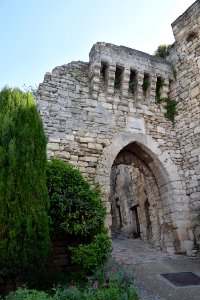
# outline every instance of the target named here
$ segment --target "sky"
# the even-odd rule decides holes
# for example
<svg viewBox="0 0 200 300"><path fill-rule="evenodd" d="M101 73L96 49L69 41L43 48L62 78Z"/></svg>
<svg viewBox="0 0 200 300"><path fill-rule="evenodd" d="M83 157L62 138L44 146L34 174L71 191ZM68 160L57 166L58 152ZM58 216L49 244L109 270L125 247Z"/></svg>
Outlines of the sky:
<svg viewBox="0 0 200 300"><path fill-rule="evenodd" d="M0 89L6 85L11 87L28 88L31 86L35 88L43 81L45 72L50 72L57 66L78 60L84 61L88 61L89 52L93 44L97 42L106 42L129 47L151 54L155 51L160 44L170 44L174 42L174 39L171 27L171 23L183 13L195 0L120 0L101 0L97 1L93 0L0 0Z"/></svg>

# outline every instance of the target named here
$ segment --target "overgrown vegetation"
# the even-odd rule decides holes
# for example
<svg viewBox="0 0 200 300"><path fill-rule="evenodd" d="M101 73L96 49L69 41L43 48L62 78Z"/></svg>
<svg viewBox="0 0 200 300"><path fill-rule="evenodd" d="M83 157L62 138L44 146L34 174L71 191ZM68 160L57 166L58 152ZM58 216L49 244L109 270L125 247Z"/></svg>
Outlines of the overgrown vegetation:
<svg viewBox="0 0 200 300"><path fill-rule="evenodd" d="M104 221L106 214L106 209L101 199L99 190L91 186L78 169L69 164L57 159L47 162L46 153L46 140L41 119L31 92L23 92L18 89L4 88L0 93L0 231L0 278L3 278L5 287L4 300L42 300L55 299L116 300L126 299L130 300L139 299L132 285L132 271L125 268L121 263L113 262L109 264L109 254L111 247L111 243L104 225ZM43 280L40 285L41 291L32 288L37 288L37 279L39 280L48 273L50 254L48 257L50 246L50 237L53 245L54 239L59 236L63 238L73 263L71 271L64 269L65 279L65 285L53 288L47 292ZM53 281L51 287L56 283L61 283ZM26 286L19 287L25 282ZM72 270L73 276L69 277ZM66 282L71 282L67 286Z"/></svg>
<svg viewBox="0 0 200 300"><path fill-rule="evenodd" d="M156 89L156 94L155 99L156 103L160 104L163 103L164 105L165 110L166 108L166 113L163 115L168 119L173 123L174 123L175 116L177 115L177 111L176 109L177 105L177 101L174 99L170 99L166 97L161 97L161 92L162 88L164 85L164 79L163 79L159 77L157 78Z"/></svg>
<svg viewBox="0 0 200 300"><path fill-rule="evenodd" d="M65 300L63 299L74 300L135 300L139 299L138 295L136 291L132 286L133 280L133 270L124 265L123 262L110 261L109 263L103 265L96 270L93 275L87 278L87 281L83 282L77 282L74 284L69 285L65 287L59 287L55 288L49 293L42 292L34 290L29 290L26 288L19 288L16 292L9 295L5 300L34 300L38 299L43 300Z"/></svg>
<svg viewBox="0 0 200 300"><path fill-rule="evenodd" d="M54 159L48 163L47 172L47 184L49 192L50 205L50 209L49 213L50 217L50 232L52 237L62 234L66 234L66 246L70 249L73 262L79 265L79 272L80 276L84 276L95 267L103 263L106 259L111 245L104 226L104 219L106 214L106 210L101 200L99 191L91 186L78 169L69 164L58 159Z"/></svg>
<svg viewBox="0 0 200 300"><path fill-rule="evenodd" d="M177 110L176 109L177 105L177 101L174 99L164 98L162 99L165 104L164 106L166 110L165 117L171 121L174 122L174 119L177 114Z"/></svg>
<svg viewBox="0 0 200 300"><path fill-rule="evenodd" d="M167 56L169 56L172 45L171 44L165 45L167 44L161 44L163 45L159 45L157 49L154 53L155 56L160 57L164 59L166 59Z"/></svg>
<svg viewBox="0 0 200 300"><path fill-rule="evenodd" d="M146 91L147 91L150 84L150 82L149 78L144 78L143 82L142 87L143 92L146 93Z"/></svg>
<svg viewBox="0 0 200 300"><path fill-rule="evenodd" d="M27 275L31 272L42 267L49 251L50 244L47 212L48 204L48 197L45 172L46 164L46 140L41 119L37 110L35 102L30 92L23 92L17 89L4 88L0 93L0 194L0 276L4 279L5 293L14 288L19 276Z"/></svg>
<svg viewBox="0 0 200 300"><path fill-rule="evenodd" d="M159 77L157 78L156 87L156 101L157 103L161 103L162 102L161 93L162 88L164 84L164 79L163 79Z"/></svg>

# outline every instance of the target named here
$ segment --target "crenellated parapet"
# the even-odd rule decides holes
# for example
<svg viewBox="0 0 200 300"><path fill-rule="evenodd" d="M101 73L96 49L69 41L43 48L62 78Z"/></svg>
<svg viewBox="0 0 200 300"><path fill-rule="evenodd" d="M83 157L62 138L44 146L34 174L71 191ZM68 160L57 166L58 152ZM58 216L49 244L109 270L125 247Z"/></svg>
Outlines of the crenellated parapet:
<svg viewBox="0 0 200 300"><path fill-rule="evenodd" d="M163 84L161 92L161 97L168 97L169 89L169 84L174 78L172 67L166 60L132 49L122 46L118 46L106 43L97 43L92 48L89 55L90 59L91 92L94 99L98 98L99 93L103 93L107 98L107 102L112 103L115 101L113 96L115 95L122 99L132 98L134 101L136 106L140 106L140 104L146 104L148 105L155 102L156 92L156 88L159 80L162 80Z"/></svg>

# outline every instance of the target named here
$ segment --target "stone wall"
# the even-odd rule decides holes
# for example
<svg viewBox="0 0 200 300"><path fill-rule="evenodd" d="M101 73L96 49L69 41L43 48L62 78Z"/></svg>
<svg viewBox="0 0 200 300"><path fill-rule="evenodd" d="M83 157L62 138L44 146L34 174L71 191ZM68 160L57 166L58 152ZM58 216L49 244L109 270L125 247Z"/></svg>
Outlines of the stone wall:
<svg viewBox="0 0 200 300"><path fill-rule="evenodd" d="M172 23L172 27L175 38L175 42L173 46L169 60L171 63L174 70L176 80L170 85L170 97L178 100L178 114L176 118L175 130L176 136L179 146L179 154L181 158L180 162L181 166L181 177L186 187L186 192L190 200L190 207L193 214L194 225L197 226L195 219L196 215L200 212L200 1L196 1L188 10L175 21ZM199 235L196 240L200 240L200 228L195 228L195 235Z"/></svg>
<svg viewBox="0 0 200 300"><path fill-rule="evenodd" d="M143 189L148 190L149 212L152 229L151 238L157 246L169 252L184 252L193 248L193 237L191 217L191 204L197 208L199 187L199 143L199 106L199 88L198 41L196 37L189 42L183 42L178 28L182 29L181 16L173 25L176 41L169 62L160 58L129 48L105 43L96 43L91 50L89 63L75 62L57 67L50 73L45 73L44 82L39 86L37 100L39 109L43 119L46 133L49 139L48 148L48 157L57 156L79 167L85 176L94 184L98 183L108 211L107 226L112 228L111 206L112 184L114 178L110 177L113 173L116 160L120 153L130 152L128 162L121 159L121 165L129 165L125 168L132 169L134 167L135 155L144 167L140 169L139 176ZM164 83L160 91L161 97L175 99L179 102L177 115L174 124L165 117L165 109L163 105L155 102L156 90L160 80ZM190 26L193 14L199 14L199 0L187 12L185 27ZM148 219L143 199L141 200L140 225L144 224ZM143 170L149 170L154 180L154 185L150 184L147 173ZM179 63L184 49L185 53L185 63ZM191 30L197 30L199 35L198 25L191 25ZM130 215L130 207L126 206L123 211ZM140 186L133 182L133 189ZM158 224L153 226L154 218ZM143 238L147 238L148 234L144 233ZM120 165L115 168L124 168ZM148 228L145 224L144 231Z"/></svg>

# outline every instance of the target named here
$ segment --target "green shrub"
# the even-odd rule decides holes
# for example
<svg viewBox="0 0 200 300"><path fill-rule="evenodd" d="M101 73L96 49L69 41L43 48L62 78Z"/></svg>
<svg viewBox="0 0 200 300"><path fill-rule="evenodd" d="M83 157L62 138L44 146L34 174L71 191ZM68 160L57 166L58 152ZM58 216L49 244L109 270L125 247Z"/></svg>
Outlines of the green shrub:
<svg viewBox="0 0 200 300"><path fill-rule="evenodd" d="M143 81L142 88L143 92L146 92L147 91L150 84L150 83L149 79L144 79Z"/></svg>
<svg viewBox="0 0 200 300"><path fill-rule="evenodd" d="M132 285L134 276L133 275L133 269L125 265L123 261L119 261L111 260L110 261L98 268L95 272L89 279L91 286L94 282L98 282L98 286L101 287L107 287L116 286L125 289L129 288Z"/></svg>
<svg viewBox="0 0 200 300"><path fill-rule="evenodd" d="M171 48L172 48L172 45L170 44L167 45L165 44L161 45L159 45L157 49L154 53L155 56L160 57L164 59L166 59L167 56L169 56Z"/></svg>
<svg viewBox="0 0 200 300"><path fill-rule="evenodd" d="M10 280L10 284L17 275L29 274L32 270L40 268L43 264L48 253L50 244L47 212L48 204L48 194L46 184L46 140L41 119L37 110L36 104L31 93L25 93L17 89L4 88L0 93L0 193L0 274L4 279L4 284L7 285Z"/></svg>
<svg viewBox="0 0 200 300"><path fill-rule="evenodd" d="M54 298L50 296L46 293L42 291L32 290L30 290L26 288L18 288L16 292L10 293L6 298L6 300L53 300Z"/></svg>
<svg viewBox="0 0 200 300"><path fill-rule="evenodd" d="M49 215L50 217L50 227L51 235L54 236L61 233L66 233L69 235L76 237L76 241L84 237L84 240L92 241L95 235L103 231L104 229L104 220L106 212L105 208L101 201L99 191L91 186L78 169L73 166L58 159L54 159L48 163L47 170L47 185L49 193L50 205Z"/></svg>
<svg viewBox="0 0 200 300"><path fill-rule="evenodd" d="M34 290L28 290L25 288L19 289L14 293L8 296L7 300L34 300L38 299L45 300L108 300L138 300L139 298L137 293L133 286L133 272L132 268L125 265L124 262L110 261L105 264L97 268L93 275L87 278L87 281L81 282L80 281L72 284L67 287L57 287L53 288L51 292L51 296L43 292L39 292Z"/></svg>
<svg viewBox="0 0 200 300"><path fill-rule="evenodd" d="M79 265L78 266L84 276L86 271L90 272L95 267L103 263L107 256L110 248L110 242L104 226L104 220L106 213L106 209L102 203L98 189L92 187L79 170L73 166L58 159L54 159L48 163L47 172L47 184L49 192L50 206L49 214L50 218L50 230L52 238L63 234L63 237L66 237L66 245L71 251L73 262Z"/></svg>
<svg viewBox="0 0 200 300"><path fill-rule="evenodd" d="M88 300L91 298L86 298L85 293L86 295L86 291L82 290L78 287L72 285L67 288L58 288L54 289L55 294L54 295L53 299L56 300Z"/></svg>
<svg viewBox="0 0 200 300"><path fill-rule="evenodd" d="M64 299L75 300L132 300L138 300L139 298L137 293L133 286L133 272L132 268L125 266L123 262L110 261L105 264L97 268L92 276L88 277L88 282L80 285L76 284L72 285L67 288L63 288L55 289L55 293L54 295L55 299L59 299L64 300Z"/></svg>
<svg viewBox="0 0 200 300"><path fill-rule="evenodd" d="M165 98L165 106L164 106L166 110L165 117L172 121L174 123L175 116L178 114L177 111L177 101L173 99L171 100L167 98Z"/></svg>
<svg viewBox="0 0 200 300"><path fill-rule="evenodd" d="M87 272L88 271L93 269L94 270L106 260L108 256L108 254L111 248L111 242L107 234L103 233L101 233L94 237L94 239L91 243L87 244L81 244L77 246L73 247L70 247L70 248L72 255L72 261L78 265L82 270Z"/></svg>

